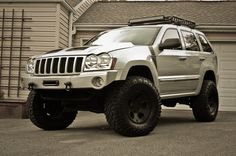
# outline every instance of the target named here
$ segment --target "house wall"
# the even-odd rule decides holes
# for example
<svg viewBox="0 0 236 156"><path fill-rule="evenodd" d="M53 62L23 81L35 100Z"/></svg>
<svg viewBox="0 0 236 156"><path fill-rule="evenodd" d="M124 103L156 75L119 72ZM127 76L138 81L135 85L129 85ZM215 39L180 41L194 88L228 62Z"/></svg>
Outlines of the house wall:
<svg viewBox="0 0 236 156"><path fill-rule="evenodd" d="M69 11L64 8L63 6L59 5L57 5L58 16L57 19L58 19L57 21L58 29L57 33L59 38L58 47L60 48L64 48L68 47L69 31Z"/></svg>
<svg viewBox="0 0 236 156"><path fill-rule="evenodd" d="M5 19L4 30L4 37L10 37L11 35L11 29L12 23L11 19L13 8L15 12L15 18L21 18L23 8L24 12L25 19L24 24L23 38L22 60L20 69L22 74L23 75L26 62L29 57L35 55L41 54L46 51L54 49L58 47L55 38L57 34L55 27L57 23L56 24L56 19L57 3L0 3L0 16L3 17L3 8L6 12L5 17L10 19ZM12 55L12 70L11 75L9 75L10 57L10 48L4 48L11 46L11 40L12 39L8 38L3 39L5 45L0 45L4 47L2 52L3 58L2 65L1 92L3 95L0 100L13 99L21 100L26 99L28 92L27 90L20 90L19 97L17 97L17 92L19 65L19 48L13 48ZM16 38L21 35L19 30L21 26L19 21L14 23L13 30L13 37ZM12 44L12 48L13 47L19 46L20 42L15 40ZM8 96L8 86L10 80L10 93ZM2 21L1 19L0 24L2 30ZM1 41L2 39L1 35L0 37Z"/></svg>
<svg viewBox="0 0 236 156"><path fill-rule="evenodd" d="M25 66L28 58L34 55L38 55L51 50L68 47L69 23L69 11L60 3L0 3L0 54L2 54L2 57L0 61L0 65L3 65L0 69L1 76L0 81L0 110L1 114L0 118L4 116L12 118L21 116L24 111L18 111L20 110L24 110L24 105L29 92L26 88L25 90L19 89L20 85L20 77L25 74ZM20 57L20 40L19 36L21 36L21 22L22 10L24 10L24 14L22 47L21 60ZM5 10L5 14L4 27L2 26L3 22L2 18L4 8ZM14 17L15 22L12 26L12 16L13 8L15 13ZM2 39L2 31L4 35ZM13 37L11 40L11 34Z"/></svg>
<svg viewBox="0 0 236 156"><path fill-rule="evenodd" d="M77 31L77 32L73 37L73 47L81 46L83 45L83 41L89 40L91 38L101 32L99 31Z"/></svg>

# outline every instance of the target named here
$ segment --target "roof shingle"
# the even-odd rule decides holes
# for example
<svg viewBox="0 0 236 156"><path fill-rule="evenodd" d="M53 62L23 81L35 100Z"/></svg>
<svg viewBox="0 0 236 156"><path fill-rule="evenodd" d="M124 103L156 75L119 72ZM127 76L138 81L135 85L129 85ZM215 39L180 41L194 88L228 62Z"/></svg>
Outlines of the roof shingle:
<svg viewBox="0 0 236 156"><path fill-rule="evenodd" d="M198 1L183 1L179 2L169 1L162 1L156 2L150 1L142 2L129 1L125 2L97 2L86 11L76 22L78 24L126 24L129 19L136 18L152 16L161 15L173 15L192 20L199 24L217 24L236 25L236 2L218 1L220 2Z"/></svg>

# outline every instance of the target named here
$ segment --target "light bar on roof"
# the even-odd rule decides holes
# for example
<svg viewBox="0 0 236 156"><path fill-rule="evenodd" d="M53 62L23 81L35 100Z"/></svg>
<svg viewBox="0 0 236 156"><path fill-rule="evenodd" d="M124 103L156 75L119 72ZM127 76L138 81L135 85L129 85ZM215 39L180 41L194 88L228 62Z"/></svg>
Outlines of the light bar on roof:
<svg viewBox="0 0 236 156"><path fill-rule="evenodd" d="M138 18L129 20L128 24L129 26L140 25L149 25L166 24L171 24L187 26L187 27L194 28L196 26L195 22L194 22L184 19L174 16L167 16L159 15L161 16L148 17L142 18Z"/></svg>

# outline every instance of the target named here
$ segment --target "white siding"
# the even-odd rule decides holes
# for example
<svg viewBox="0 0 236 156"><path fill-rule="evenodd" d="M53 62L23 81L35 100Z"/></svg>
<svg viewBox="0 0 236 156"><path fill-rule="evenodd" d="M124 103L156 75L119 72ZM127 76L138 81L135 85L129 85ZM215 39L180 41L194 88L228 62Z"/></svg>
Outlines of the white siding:
<svg viewBox="0 0 236 156"><path fill-rule="evenodd" d="M27 28L23 33L23 37L26 39L23 42L23 49L22 54L21 73L21 77L24 73L24 68L28 57L31 56L41 54L46 51L48 51L57 48L56 40L55 39L57 35L55 27L56 25L56 3L1 3L0 8L0 17L2 17L3 9L7 10L6 11L6 15L8 18L12 16L12 10L15 9L15 16L19 18L21 17L21 13L22 9L24 9L26 20L24 23L24 27ZM15 49L12 53L12 68L10 78L11 83L10 96L7 96L8 90L8 85L10 54L10 50L4 48L3 53L3 61L2 63L3 67L2 69L1 86L3 86L1 92L5 93L3 99L15 99L19 100L20 99L25 100L27 96L28 92L27 90L20 90L20 98L17 97L18 74L19 68L18 70L19 62L19 49ZM4 36L11 36L11 20L6 20L5 25ZM20 31L15 29L20 28L20 22L16 22L14 25L14 32L13 36L20 36ZM4 40L4 46L10 46L10 38ZM14 41L12 46L19 46L20 42L18 41ZM2 26L2 20L0 20L0 29ZM0 41L1 39L1 32L0 34Z"/></svg>
<svg viewBox="0 0 236 156"><path fill-rule="evenodd" d="M89 39L98 34L99 33L101 32L99 31L76 31L78 32L74 35L73 42L73 47L82 46L82 40L85 39Z"/></svg>
<svg viewBox="0 0 236 156"><path fill-rule="evenodd" d="M59 48L64 48L68 47L69 31L69 12L62 6L60 6L59 13L59 22L58 20L59 24L58 22L59 26Z"/></svg>

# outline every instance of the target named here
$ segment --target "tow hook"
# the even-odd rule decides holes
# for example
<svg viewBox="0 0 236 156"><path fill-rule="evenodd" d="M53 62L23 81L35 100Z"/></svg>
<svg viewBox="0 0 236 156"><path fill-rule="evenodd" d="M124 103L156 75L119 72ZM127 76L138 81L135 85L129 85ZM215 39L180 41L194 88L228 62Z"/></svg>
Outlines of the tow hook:
<svg viewBox="0 0 236 156"><path fill-rule="evenodd" d="M28 90L32 91L34 88L35 84L33 83L29 83L28 86Z"/></svg>
<svg viewBox="0 0 236 156"><path fill-rule="evenodd" d="M65 84L64 82L65 88L66 91L70 91L71 89L72 83L70 82L66 82Z"/></svg>

